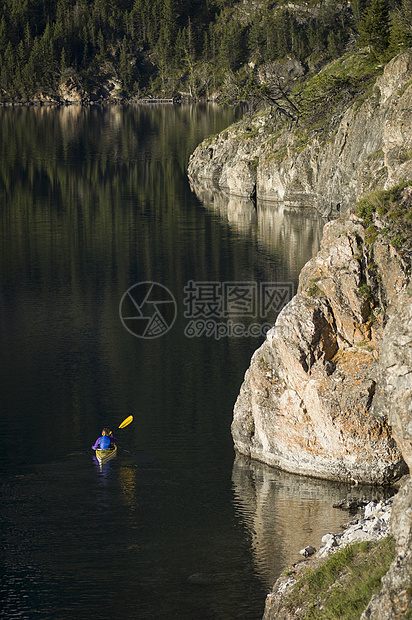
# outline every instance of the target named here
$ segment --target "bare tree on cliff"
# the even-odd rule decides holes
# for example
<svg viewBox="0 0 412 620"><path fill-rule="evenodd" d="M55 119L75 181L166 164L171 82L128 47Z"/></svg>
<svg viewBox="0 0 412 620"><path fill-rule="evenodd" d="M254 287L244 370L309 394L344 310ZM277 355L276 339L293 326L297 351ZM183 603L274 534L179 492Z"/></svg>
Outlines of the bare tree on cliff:
<svg viewBox="0 0 412 620"><path fill-rule="evenodd" d="M290 82L288 78L280 73L277 67L273 66L270 72L261 75L251 67L247 73L241 74L235 74L231 71L227 72L225 77L223 91L223 99L225 103L247 103L251 114L260 108L265 107L270 107L274 114L285 119L292 125L297 123L300 117L301 112L299 107L300 95L292 94Z"/></svg>

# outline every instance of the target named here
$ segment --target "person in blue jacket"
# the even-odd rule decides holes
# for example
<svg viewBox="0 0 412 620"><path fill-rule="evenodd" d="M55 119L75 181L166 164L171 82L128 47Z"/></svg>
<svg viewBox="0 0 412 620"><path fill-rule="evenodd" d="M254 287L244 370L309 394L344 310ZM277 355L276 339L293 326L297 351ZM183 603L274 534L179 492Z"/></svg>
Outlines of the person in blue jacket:
<svg viewBox="0 0 412 620"><path fill-rule="evenodd" d="M103 450L109 448L117 441L115 437L113 437L112 432L107 428L103 428L101 436L96 441L92 447L93 450L99 449Z"/></svg>

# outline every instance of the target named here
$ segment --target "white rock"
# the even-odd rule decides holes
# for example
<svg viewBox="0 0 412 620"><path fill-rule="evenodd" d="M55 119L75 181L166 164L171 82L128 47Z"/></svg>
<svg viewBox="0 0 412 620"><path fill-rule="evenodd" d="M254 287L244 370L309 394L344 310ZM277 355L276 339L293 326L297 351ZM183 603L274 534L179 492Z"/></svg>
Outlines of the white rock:
<svg viewBox="0 0 412 620"><path fill-rule="evenodd" d="M366 540L370 540L374 537L368 532L363 530L364 529L360 529L355 531L345 533L344 537L342 537L346 540L344 541L346 544L350 544L354 542L360 542Z"/></svg>
<svg viewBox="0 0 412 620"><path fill-rule="evenodd" d="M377 505L375 502L372 501L366 505L364 509L364 516L366 520L376 513Z"/></svg>

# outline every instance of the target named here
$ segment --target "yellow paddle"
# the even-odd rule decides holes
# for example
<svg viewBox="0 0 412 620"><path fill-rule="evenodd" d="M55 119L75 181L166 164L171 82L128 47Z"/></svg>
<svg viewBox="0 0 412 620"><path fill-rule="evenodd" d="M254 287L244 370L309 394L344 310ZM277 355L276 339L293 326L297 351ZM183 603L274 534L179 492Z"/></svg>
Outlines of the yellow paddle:
<svg viewBox="0 0 412 620"><path fill-rule="evenodd" d="M121 429L129 425L133 420L133 415L131 415L125 419L119 426L118 429Z"/></svg>

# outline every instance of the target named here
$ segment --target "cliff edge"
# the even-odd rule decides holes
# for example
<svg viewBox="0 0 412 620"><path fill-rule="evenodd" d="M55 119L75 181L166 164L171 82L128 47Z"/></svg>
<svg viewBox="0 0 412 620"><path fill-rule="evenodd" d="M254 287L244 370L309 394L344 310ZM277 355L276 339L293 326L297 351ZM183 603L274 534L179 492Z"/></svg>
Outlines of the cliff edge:
<svg viewBox="0 0 412 620"><path fill-rule="evenodd" d="M409 413L408 392L394 401L391 392L408 382L410 366L391 363L390 344L395 338L394 329L401 319L394 319L403 299L408 307L412 249L412 189L407 179L412 179L412 161L401 155L412 148L412 84L412 56L405 53L392 60L378 79L372 95L361 104L355 102L344 112L338 130L318 158L318 165L327 151L329 155L313 178L331 180L317 184L317 191L338 192L343 186L335 180L352 177L352 205L345 215L325 224L320 252L302 268L297 295L282 311L262 346L254 354L235 405L232 432L236 449L242 454L293 473L356 483L389 484L403 475L411 464L404 446ZM230 145L236 151L239 143L224 135L212 142L208 164L204 164L202 175L213 179L216 145ZM241 158L227 160L220 178L229 178L231 169L240 170ZM299 171L299 155L282 165ZM198 156L206 153L203 146L191 161L192 172ZM404 414L394 413L391 407L399 408L402 401ZM379 187L373 193L365 194L364 187ZM395 373L398 367L403 374L398 378ZM399 182L387 189L389 182ZM373 158L367 156L375 148Z"/></svg>
<svg viewBox="0 0 412 620"><path fill-rule="evenodd" d="M360 88L367 79L367 72L360 78L355 69L365 60L366 52L357 52L334 63L319 74L326 84L346 80L345 95L351 104L343 106L338 101L336 110L328 104L329 86L325 86L319 96L325 109L320 111L316 122L303 122L295 128L280 128L274 117L274 113L268 109L231 127L226 131L201 143L190 158L188 169L189 179L195 192L202 187L221 189L233 195L256 198L260 201L279 201L287 205L313 208L328 216L346 212L361 195L376 188L385 188L398 183L401 178L412 178L411 150L412 146L412 86L409 82L412 76L412 54L402 53L390 62L371 87ZM320 93L322 80L312 87ZM350 86L356 82L358 87Z"/></svg>

